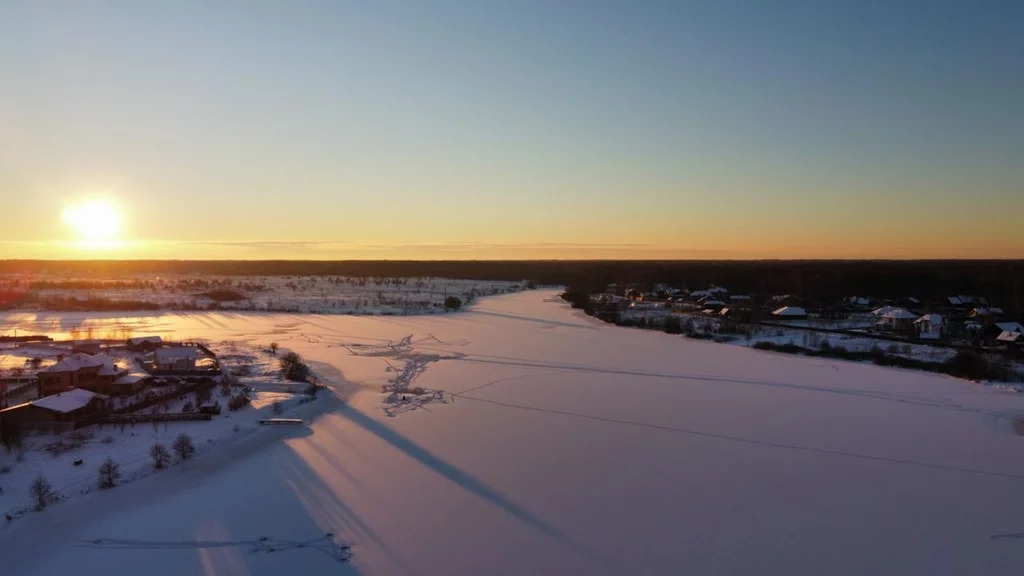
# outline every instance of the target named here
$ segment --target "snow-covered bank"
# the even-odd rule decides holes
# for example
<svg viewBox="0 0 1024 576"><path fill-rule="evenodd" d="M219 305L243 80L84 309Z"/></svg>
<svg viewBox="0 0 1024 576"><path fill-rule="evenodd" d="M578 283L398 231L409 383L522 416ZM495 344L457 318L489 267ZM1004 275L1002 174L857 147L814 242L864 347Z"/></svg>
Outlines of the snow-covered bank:
<svg viewBox="0 0 1024 576"><path fill-rule="evenodd" d="M330 380L363 384L367 389L329 411L305 431L278 430L286 439L260 449L230 448L239 458L208 458L26 519L0 535L12 573L236 573L491 574L646 573L1007 574L1024 570L1024 551L1018 540L993 537L1024 531L1024 439L1013 434L1011 418L1024 412L1024 398L953 378L815 358L793 357L608 326L570 310L549 290L485 299L468 313L443 317L354 317L210 314L138 318L178 337L266 344L271 340L338 371ZM379 390L414 361L423 362L414 385L455 394L454 402L386 416ZM352 564L342 564L316 547L268 552L242 546L208 547L202 543L251 541L267 536L290 542L319 539L328 531L353 544ZM77 545L96 538L132 539L133 545L115 549Z"/></svg>

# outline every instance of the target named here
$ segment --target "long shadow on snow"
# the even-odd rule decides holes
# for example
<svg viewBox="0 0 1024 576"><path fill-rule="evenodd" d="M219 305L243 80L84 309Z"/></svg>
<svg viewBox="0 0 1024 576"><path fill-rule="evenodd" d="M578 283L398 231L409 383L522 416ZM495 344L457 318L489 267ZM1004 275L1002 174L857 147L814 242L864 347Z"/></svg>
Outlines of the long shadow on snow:
<svg viewBox="0 0 1024 576"><path fill-rule="evenodd" d="M310 465L297 452L287 447L283 447L275 455L278 460L277 470L283 480L312 515L317 516L323 527L342 531L336 535L347 542L352 535L356 537L354 544L354 561L359 562L358 551L361 539L377 545L404 573L414 573L413 567L403 558L367 523L348 505L339 498L336 493ZM350 482L355 482L355 478L341 467L337 460L317 449L318 454L325 458L332 470ZM345 569L352 568L352 564L347 564ZM365 487L357 485L362 491Z"/></svg>
<svg viewBox="0 0 1024 576"><path fill-rule="evenodd" d="M489 316L526 322L535 323L543 325L565 327L592 330L596 327L594 326L561 321L557 321L544 318L540 318L490 311L479 309L470 309L468 315L476 315Z"/></svg>
<svg viewBox="0 0 1024 576"><path fill-rule="evenodd" d="M343 405L335 412L373 434L422 464L461 487L562 544L586 556L593 557L593 553L540 518L510 500L471 475L444 461L399 433L347 405Z"/></svg>

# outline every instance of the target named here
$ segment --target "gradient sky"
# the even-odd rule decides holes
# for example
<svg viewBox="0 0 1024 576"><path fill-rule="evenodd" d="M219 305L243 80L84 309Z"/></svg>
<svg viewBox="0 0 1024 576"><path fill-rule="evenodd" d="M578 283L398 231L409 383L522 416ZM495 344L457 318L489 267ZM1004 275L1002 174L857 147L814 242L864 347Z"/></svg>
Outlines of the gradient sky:
<svg viewBox="0 0 1024 576"><path fill-rule="evenodd" d="M0 10L0 258L762 258L1024 258L1024 2L869 1L536 1L112 2L3 1ZM92 197L112 201L124 215L120 242L104 247L80 245L60 216L64 208Z"/></svg>

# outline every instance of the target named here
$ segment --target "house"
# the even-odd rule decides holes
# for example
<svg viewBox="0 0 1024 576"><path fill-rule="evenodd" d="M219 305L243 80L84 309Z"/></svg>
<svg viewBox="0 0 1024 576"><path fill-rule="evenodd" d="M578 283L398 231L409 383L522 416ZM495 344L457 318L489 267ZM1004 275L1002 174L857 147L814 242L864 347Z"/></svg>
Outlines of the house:
<svg viewBox="0 0 1024 576"><path fill-rule="evenodd" d="M11 407L0 411L0 422L2 422L4 436L13 432L31 430L55 432L73 428L74 422L95 414L105 411L107 396L81 389L72 389L59 394L47 396L34 401Z"/></svg>
<svg viewBox="0 0 1024 576"><path fill-rule="evenodd" d="M1015 346L1024 344L1024 333L1020 332L1002 331L996 338L996 342L1010 346Z"/></svg>
<svg viewBox="0 0 1024 576"><path fill-rule="evenodd" d="M47 396L63 392L73 388L83 388L82 384L91 385L99 379L99 371L104 364L85 353L74 353L62 359L55 364L41 371L37 375L40 396Z"/></svg>
<svg viewBox="0 0 1024 576"><path fill-rule="evenodd" d="M131 338L126 341L126 347L130 350L136 352L151 352L163 345L162 337L158 336L148 336L146 337L139 337Z"/></svg>
<svg viewBox="0 0 1024 576"><path fill-rule="evenodd" d="M1008 331L1013 332L1024 333L1024 326L1017 322L998 322L994 324L1000 331Z"/></svg>
<svg viewBox="0 0 1024 576"><path fill-rule="evenodd" d="M772 315L778 319L783 320L790 320L803 319L807 318L807 314L804 308L797 306L784 306L773 311Z"/></svg>
<svg viewBox="0 0 1024 576"><path fill-rule="evenodd" d="M154 366L156 370L164 371L185 372L195 370L198 357L198 352L196 348L191 346L175 346L173 347L165 347L156 349L154 353Z"/></svg>
<svg viewBox="0 0 1024 576"><path fill-rule="evenodd" d="M150 378L149 374L142 372L132 372L123 374L109 384L108 388L112 394L117 395L132 394L141 390L145 387Z"/></svg>
<svg viewBox="0 0 1024 576"><path fill-rule="evenodd" d="M104 354L90 355L76 352L37 374L40 397L62 392L72 388L82 389L102 394L113 395L119 394L123 387L111 386L115 381L128 372L128 368L118 364L116 360Z"/></svg>
<svg viewBox="0 0 1024 576"><path fill-rule="evenodd" d="M945 330L945 326L942 315L937 314L926 314L913 321L917 329L919 338L929 340L936 340L941 338Z"/></svg>
<svg viewBox="0 0 1024 576"><path fill-rule="evenodd" d="M917 318L916 315L903 308L893 307L888 306L873 312L879 319L877 324L884 329L896 331L908 329Z"/></svg>
<svg viewBox="0 0 1024 576"><path fill-rule="evenodd" d="M976 307L969 313L969 317L975 320L976 322L985 323L991 322L997 319L1002 313L1001 309L984 307Z"/></svg>
<svg viewBox="0 0 1024 576"><path fill-rule="evenodd" d="M102 342L98 340L93 339L91 340L80 340L71 342L71 348L73 353L80 353L92 355L100 352L102 346Z"/></svg>
<svg viewBox="0 0 1024 576"><path fill-rule="evenodd" d="M979 324L978 330L984 340L990 342L995 341L1005 333L1024 333L1024 326L1017 322L996 322L984 325ZM999 342L1006 343L1005 339Z"/></svg>
<svg viewBox="0 0 1024 576"><path fill-rule="evenodd" d="M846 298L846 304L852 308L858 310L866 310L871 307L871 302L869 298L865 297L853 296Z"/></svg>
<svg viewBox="0 0 1024 576"><path fill-rule="evenodd" d="M773 305L777 307L788 307L799 308L800 298L789 294L777 295L770 298L770 305Z"/></svg>
<svg viewBox="0 0 1024 576"><path fill-rule="evenodd" d="M704 300L700 303L703 310L711 310L716 312L728 306L727 302L717 299L709 299Z"/></svg>
<svg viewBox="0 0 1024 576"><path fill-rule="evenodd" d="M735 307L746 308L751 308L753 304L753 300L752 296L748 295L730 295L729 297L731 305Z"/></svg>

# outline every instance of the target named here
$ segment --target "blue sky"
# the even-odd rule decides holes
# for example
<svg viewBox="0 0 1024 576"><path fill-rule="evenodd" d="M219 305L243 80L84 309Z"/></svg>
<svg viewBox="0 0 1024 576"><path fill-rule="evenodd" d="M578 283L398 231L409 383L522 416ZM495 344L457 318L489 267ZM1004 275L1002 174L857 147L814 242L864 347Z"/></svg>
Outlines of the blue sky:
<svg viewBox="0 0 1024 576"><path fill-rule="evenodd" d="M5 2L0 16L0 199L16 207L3 215L0 257L67 256L297 258L735 257L1024 257L1024 184L1024 2L380 2ZM75 248L75 235L58 218L63 208L95 197L114 204L124 220L117 248Z"/></svg>

